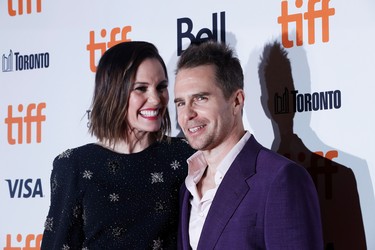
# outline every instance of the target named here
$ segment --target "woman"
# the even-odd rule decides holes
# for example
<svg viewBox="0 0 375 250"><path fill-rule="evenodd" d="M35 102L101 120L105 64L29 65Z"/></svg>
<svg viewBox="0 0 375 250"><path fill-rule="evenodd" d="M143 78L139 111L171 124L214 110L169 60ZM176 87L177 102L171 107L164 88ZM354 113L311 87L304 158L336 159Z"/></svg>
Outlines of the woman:
<svg viewBox="0 0 375 250"><path fill-rule="evenodd" d="M98 142L67 150L55 158L51 178L51 205L45 224L41 249L176 249L176 239L178 215L178 191L186 175L186 160L193 152L185 140L168 137L171 125L167 107L169 97L167 88L168 82L166 67L155 46L146 42L128 42L119 44L106 51L100 60L97 69L89 130L97 138Z"/></svg>

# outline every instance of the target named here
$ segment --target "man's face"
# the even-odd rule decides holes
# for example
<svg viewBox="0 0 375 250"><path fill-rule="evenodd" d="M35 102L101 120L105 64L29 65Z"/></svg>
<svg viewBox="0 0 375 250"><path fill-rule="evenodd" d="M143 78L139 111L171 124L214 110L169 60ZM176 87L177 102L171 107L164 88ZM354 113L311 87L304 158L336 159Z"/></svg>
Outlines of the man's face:
<svg viewBox="0 0 375 250"><path fill-rule="evenodd" d="M226 100L221 89L217 86L216 81L214 67L211 65L204 65L193 68L181 69L176 76L174 92L175 98L175 102L178 118L178 122L190 144L194 148L198 150L211 150L221 145L229 136L234 125L234 121L235 117L233 112L232 97Z"/></svg>

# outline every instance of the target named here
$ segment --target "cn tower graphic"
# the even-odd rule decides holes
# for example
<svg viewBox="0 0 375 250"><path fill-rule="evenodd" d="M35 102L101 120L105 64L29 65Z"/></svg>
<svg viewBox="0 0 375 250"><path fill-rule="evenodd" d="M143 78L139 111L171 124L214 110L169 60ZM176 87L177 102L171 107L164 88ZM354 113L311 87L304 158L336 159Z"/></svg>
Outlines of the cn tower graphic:
<svg viewBox="0 0 375 250"><path fill-rule="evenodd" d="M276 93L274 97L274 103L275 107L274 108L275 114L284 114L289 113L289 93L287 88L285 88L285 90L283 94L279 95L279 93Z"/></svg>
<svg viewBox="0 0 375 250"><path fill-rule="evenodd" d="M3 54L2 59L2 72L9 72L13 71L13 53L11 49L9 53L7 57L5 54Z"/></svg>

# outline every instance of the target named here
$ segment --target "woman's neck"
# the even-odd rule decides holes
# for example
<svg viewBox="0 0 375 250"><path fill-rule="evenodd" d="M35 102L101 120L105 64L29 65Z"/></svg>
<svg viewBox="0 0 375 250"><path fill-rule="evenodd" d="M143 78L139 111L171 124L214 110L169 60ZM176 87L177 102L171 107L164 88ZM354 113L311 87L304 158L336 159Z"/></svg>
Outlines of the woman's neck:
<svg viewBox="0 0 375 250"><path fill-rule="evenodd" d="M143 151L145 149L151 145L155 140L154 136L151 133L147 132L139 133L141 132L135 133L133 132L129 134L127 141L123 140L119 140L114 143L109 143L109 141L105 140L99 143L100 144L105 147L118 153L127 154L135 153Z"/></svg>

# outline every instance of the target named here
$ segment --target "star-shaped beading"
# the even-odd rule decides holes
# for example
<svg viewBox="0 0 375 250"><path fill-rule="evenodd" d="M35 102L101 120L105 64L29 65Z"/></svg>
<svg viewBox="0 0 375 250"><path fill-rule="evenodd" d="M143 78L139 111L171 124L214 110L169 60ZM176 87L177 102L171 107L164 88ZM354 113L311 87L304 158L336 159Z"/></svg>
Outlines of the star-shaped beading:
<svg viewBox="0 0 375 250"><path fill-rule="evenodd" d="M162 182L164 182L163 177L163 172L154 172L156 173L151 173L151 182L152 184Z"/></svg>
<svg viewBox="0 0 375 250"><path fill-rule="evenodd" d="M46 231L53 231L53 218L47 217L46 222L45 220L44 226Z"/></svg>
<svg viewBox="0 0 375 250"><path fill-rule="evenodd" d="M175 170L179 169L180 165L181 166L179 162L176 160L174 161L170 164L170 165L173 170Z"/></svg>
<svg viewBox="0 0 375 250"><path fill-rule="evenodd" d="M119 162L118 162L114 160L110 161L109 160L108 165L109 170L112 174L116 174L118 171L120 167L120 166Z"/></svg>
<svg viewBox="0 0 375 250"><path fill-rule="evenodd" d="M162 245L163 241L158 238L157 240L153 240L153 248L151 249L156 250L162 249Z"/></svg>
<svg viewBox="0 0 375 250"><path fill-rule="evenodd" d="M109 198L111 202L115 202L119 201L119 195L114 193L112 194L111 195L110 193Z"/></svg>
<svg viewBox="0 0 375 250"><path fill-rule="evenodd" d="M64 244L61 249L64 250L68 250L71 248L66 244Z"/></svg>
<svg viewBox="0 0 375 250"><path fill-rule="evenodd" d="M119 227L116 227L112 229L112 233L113 237L118 238L125 232L123 228Z"/></svg>
<svg viewBox="0 0 375 250"><path fill-rule="evenodd" d="M65 158L69 158L73 150L72 149L68 149L66 150L59 155L58 158L58 159Z"/></svg>
<svg viewBox="0 0 375 250"><path fill-rule="evenodd" d="M93 176L93 172L89 171L90 170L85 170L83 173L83 178L91 180L92 176Z"/></svg>

